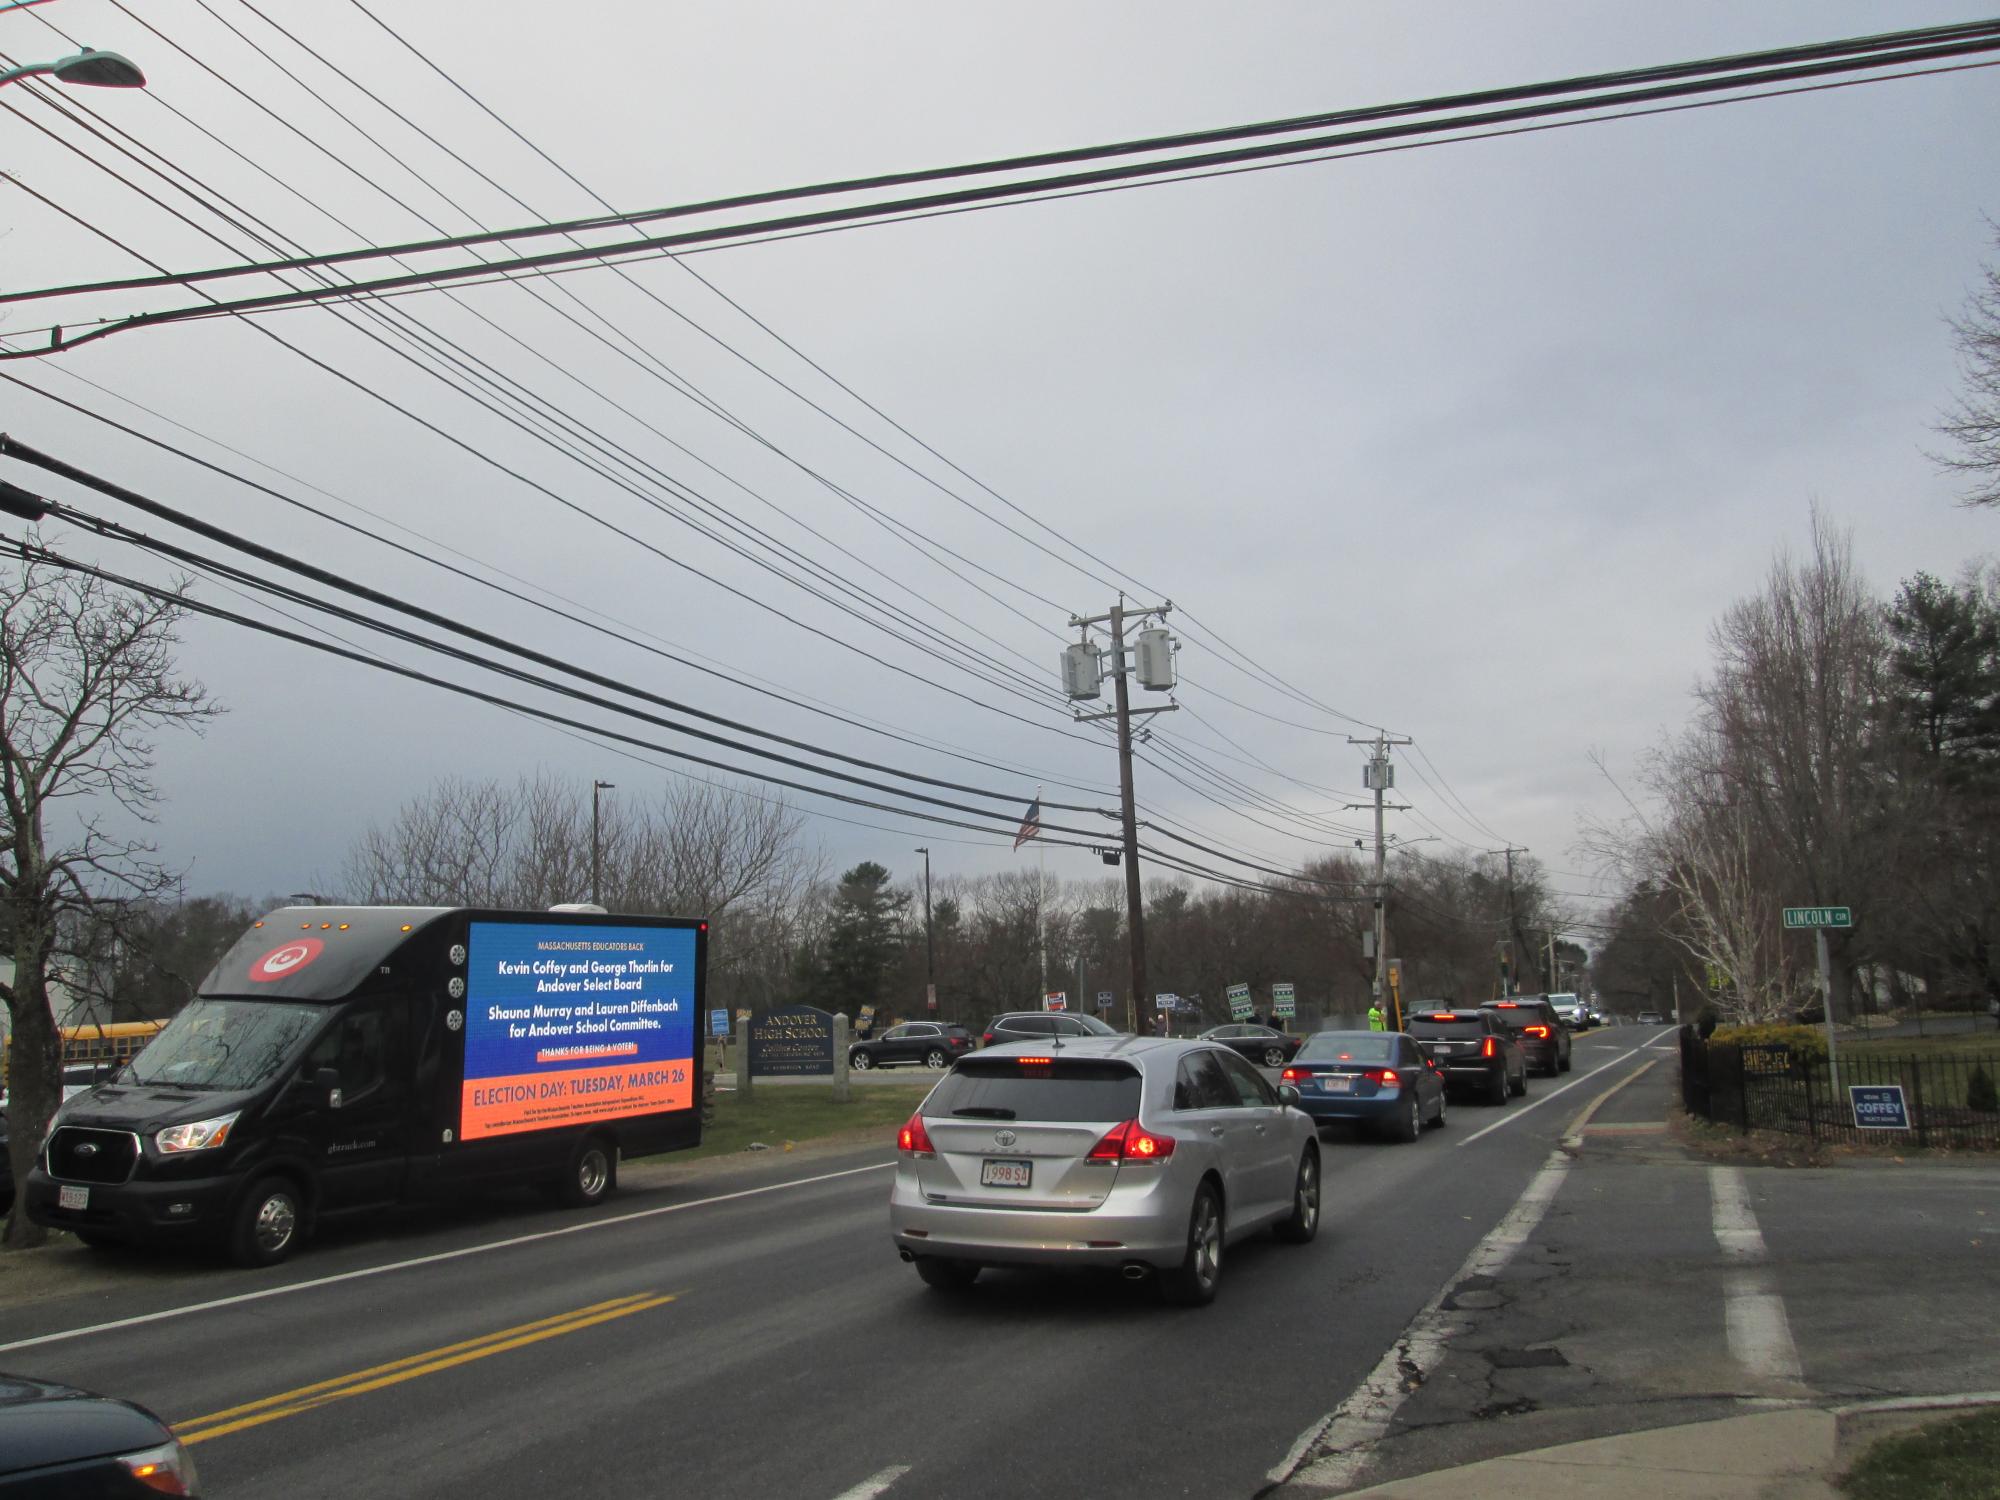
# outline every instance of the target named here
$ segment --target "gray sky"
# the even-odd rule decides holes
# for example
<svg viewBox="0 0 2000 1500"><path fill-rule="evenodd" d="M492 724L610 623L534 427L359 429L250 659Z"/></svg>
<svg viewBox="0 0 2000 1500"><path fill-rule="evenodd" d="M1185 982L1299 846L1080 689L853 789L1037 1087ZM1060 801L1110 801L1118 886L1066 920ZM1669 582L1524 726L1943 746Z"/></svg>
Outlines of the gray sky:
<svg viewBox="0 0 2000 1500"><path fill-rule="evenodd" d="M929 658L780 582L401 361L326 309L135 331L3 371L434 554L452 550L556 608L538 613L202 471L13 386L0 387L0 425L20 439L212 520L541 649L817 744L1012 793L1115 806L1115 758L1043 705L998 690L972 648L1052 686L1067 615L1110 605L1110 564L1185 609L1183 711L1157 722L1160 737L1292 808L1348 825L1360 782L1355 722L1286 699L1221 654L1217 636L1339 714L1415 737L1430 760L1402 763L1395 831L1492 847L1510 839L1567 873L1580 816L1616 801L1586 755L1596 746L1620 772L1684 714L1713 620L1824 507L1883 592L1918 567L1947 575L1993 548L1995 517L1963 511L1923 453L1956 380L1946 326L1992 247L2000 78L1983 70L857 230L690 257L692 269L972 476L1067 539L1032 548L940 490L1035 529L832 386L681 268L662 261L396 303L737 518L767 529L948 643ZM1423 4L616 4L430 3L376 13L595 191L624 209L1968 19L1979 13L1940 3ZM205 0L170 7L59 0L0 18L0 45L18 62L69 50L44 22L143 64L146 93L62 90L282 233L320 252L595 212L596 205L342 0ZM285 892L331 877L354 833L442 775L507 777L545 767L644 797L670 773L539 725L221 625L190 623L182 659L232 711L201 741L162 742L160 844L200 891ZM221 265L253 253L240 232L149 182L224 247L69 152L111 150L16 86L0 119L16 179L165 267ZM133 255L0 182L0 282L19 288L143 272ZM807 800L816 832L837 864L872 857L907 875L928 843L941 871L1010 868L1009 842ZM1141 801L1227 848L1286 868L1346 836L1186 788L1142 767ZM829 723L580 628L594 618L1013 770L994 770ZM356 76L533 209L531 216L323 69L260 13ZM998 576L937 566L804 469ZM758 374L740 354L814 398L940 484L900 468ZM235 25L391 148L386 157L221 24ZM118 293L61 304L75 321L192 299ZM131 521L114 506L6 464L6 477ZM662 365L757 433L753 441L660 377ZM0 307L0 336L46 325L52 310ZM69 550L145 571L135 553L64 537ZM1050 850L1051 872L1105 874L1087 852ZM373 389L456 437L458 447L366 394ZM276 344L268 330L353 379L350 385Z"/></svg>

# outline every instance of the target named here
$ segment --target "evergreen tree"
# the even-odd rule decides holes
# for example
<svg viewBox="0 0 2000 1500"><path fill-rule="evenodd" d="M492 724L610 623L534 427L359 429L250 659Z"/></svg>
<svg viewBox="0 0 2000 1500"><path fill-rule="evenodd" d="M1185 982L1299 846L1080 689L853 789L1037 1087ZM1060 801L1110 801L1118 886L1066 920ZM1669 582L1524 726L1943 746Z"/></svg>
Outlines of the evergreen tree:
<svg viewBox="0 0 2000 1500"><path fill-rule="evenodd" d="M862 1004L883 1004L885 980L897 957L901 941L902 916L909 903L909 894L892 889L890 871L878 864L866 860L842 874L834 898L814 1002L827 1010L855 1016Z"/></svg>

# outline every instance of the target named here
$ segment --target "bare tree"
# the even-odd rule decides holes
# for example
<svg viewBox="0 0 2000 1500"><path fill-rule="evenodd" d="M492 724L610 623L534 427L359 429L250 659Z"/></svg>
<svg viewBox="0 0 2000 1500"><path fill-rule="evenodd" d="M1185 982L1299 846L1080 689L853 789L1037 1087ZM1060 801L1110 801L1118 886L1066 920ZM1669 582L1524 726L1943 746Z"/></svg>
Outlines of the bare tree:
<svg viewBox="0 0 2000 1500"><path fill-rule="evenodd" d="M1969 295L1962 315L1950 321L1960 362L1962 388L1958 400L1946 412L1937 430L1952 441L1955 451L1934 455L1941 467L1968 475L1972 482L1963 499L1968 506L2000 506L2000 264L1981 268L1981 279ZM2000 233L1996 233L1996 247L2000 247Z"/></svg>
<svg viewBox="0 0 2000 1500"><path fill-rule="evenodd" d="M0 796L6 824L0 830L0 891L15 968L11 982L0 984L11 1020L10 1151L15 1181L24 1181L60 1097L60 1043L50 998L50 982L103 907L157 896L175 889L178 877L158 860L154 845L107 822L110 804L141 824L152 821L160 795L152 780L155 732L165 727L199 730L220 711L199 683L176 675L175 626L184 613L176 597L128 595L91 576L30 563L0 589ZM44 1236L17 1204L5 1230L8 1248L39 1243Z"/></svg>

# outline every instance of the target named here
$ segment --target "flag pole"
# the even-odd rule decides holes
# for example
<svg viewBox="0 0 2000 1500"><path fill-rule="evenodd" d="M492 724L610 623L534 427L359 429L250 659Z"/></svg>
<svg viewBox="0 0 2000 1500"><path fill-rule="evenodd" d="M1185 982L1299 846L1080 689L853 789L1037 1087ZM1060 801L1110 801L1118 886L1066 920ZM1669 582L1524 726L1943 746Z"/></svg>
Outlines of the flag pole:
<svg viewBox="0 0 2000 1500"><path fill-rule="evenodd" d="M1046 1007L1047 982L1045 902L1046 844L1038 828L1036 838L1038 850L1038 884L1037 917L1038 956L1041 988ZM1043 787L1038 785L1035 804L1038 806Z"/></svg>

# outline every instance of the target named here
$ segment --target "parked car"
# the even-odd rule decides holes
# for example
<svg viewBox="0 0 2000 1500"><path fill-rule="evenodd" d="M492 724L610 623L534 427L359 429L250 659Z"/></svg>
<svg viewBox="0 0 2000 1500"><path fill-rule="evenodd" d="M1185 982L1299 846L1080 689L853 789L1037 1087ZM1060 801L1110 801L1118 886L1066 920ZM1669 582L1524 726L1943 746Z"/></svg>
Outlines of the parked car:
<svg viewBox="0 0 2000 1500"><path fill-rule="evenodd" d="M1299 1089L1299 1107L1318 1123L1344 1121L1369 1125L1392 1140L1415 1141L1422 1126L1444 1127L1447 1110L1445 1078L1416 1039L1405 1033L1362 1031L1325 1031L1308 1037L1281 1077Z"/></svg>
<svg viewBox="0 0 2000 1500"><path fill-rule="evenodd" d="M893 1243L928 1285L942 1290L969 1287L984 1266L1118 1267L1129 1280L1154 1279L1166 1300L1191 1305L1210 1302L1219 1288L1226 1246L1268 1226L1289 1243L1313 1239L1320 1217L1320 1158L1315 1127L1290 1086L1274 1087L1232 1050L1198 1040L1115 1036L1080 1039L1056 1049L1016 1045L982 1051L955 1064L902 1129L890 1208Z"/></svg>
<svg viewBox="0 0 2000 1500"><path fill-rule="evenodd" d="M893 1026L879 1036L852 1044L848 1055L849 1067L859 1070L907 1064L942 1070L957 1058L974 1050L976 1045L969 1032L962 1026L927 1022L911 1022Z"/></svg>
<svg viewBox="0 0 2000 1500"><path fill-rule="evenodd" d="M1060 1038L1066 1046L1070 1040L1096 1036L1116 1036L1121 1034L1095 1016L1062 1012L1027 1011L1001 1014L991 1018L981 1037L981 1045L985 1047L1021 1042L1046 1044L1053 1038Z"/></svg>
<svg viewBox="0 0 2000 1500"><path fill-rule="evenodd" d="M1547 996L1518 996L1486 1002L1482 1008L1494 1011L1520 1041L1528 1066L1549 1076L1570 1071L1572 1046L1570 1034Z"/></svg>
<svg viewBox="0 0 2000 1500"><path fill-rule="evenodd" d="M1199 1039L1216 1042L1231 1049L1251 1061L1269 1068L1279 1068L1292 1059L1301 1047L1303 1039L1267 1026L1243 1023L1217 1026L1201 1033Z"/></svg>
<svg viewBox="0 0 2000 1500"><path fill-rule="evenodd" d="M1526 1058L1518 1038L1491 1010L1457 1008L1448 1010L1420 1010L1409 1017L1406 1031L1421 1043L1439 1067L1448 1086L1470 1092L1492 1104L1505 1105L1510 1095L1526 1094Z"/></svg>
<svg viewBox="0 0 2000 1500"><path fill-rule="evenodd" d="M197 1493L195 1468L185 1448L153 1413L136 1404L22 1376L0 1374L0 1496L32 1500L61 1496L88 1497L92 1500L157 1500L161 1496L194 1497Z"/></svg>

